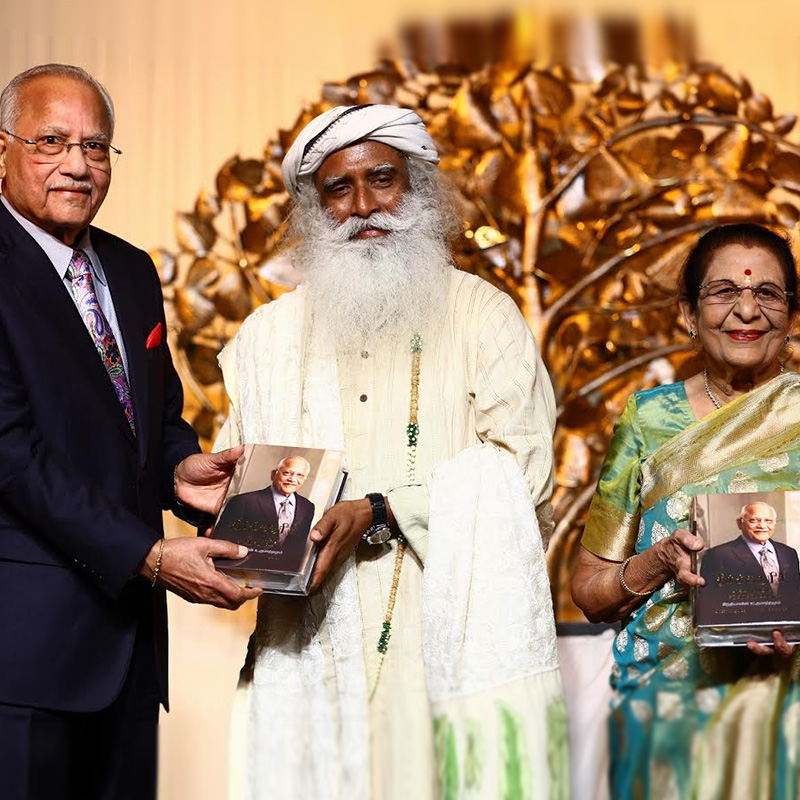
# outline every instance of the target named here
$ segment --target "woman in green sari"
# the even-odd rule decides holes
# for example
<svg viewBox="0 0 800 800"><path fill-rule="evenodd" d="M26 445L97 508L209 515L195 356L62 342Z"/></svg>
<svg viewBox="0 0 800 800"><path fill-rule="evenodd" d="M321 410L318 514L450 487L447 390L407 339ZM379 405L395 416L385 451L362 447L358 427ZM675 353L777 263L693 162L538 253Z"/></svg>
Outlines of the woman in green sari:
<svg viewBox="0 0 800 800"><path fill-rule="evenodd" d="M790 247L783 238L757 225L742 224L717 227L702 237L690 255L681 279L681 312L705 359L705 370L683 382L634 393L617 424L592 503L573 580L573 597L591 621L625 621L615 641L612 682L615 690L610 726L611 792L614 798L784 799L800 797L800 687L796 653L777 630L771 646L750 642L747 647L699 648L693 639L688 589L705 583L691 572L691 552L703 549L703 541L686 530L693 495L797 489L800 472L800 375L784 373L781 356L797 313L797 275Z"/></svg>

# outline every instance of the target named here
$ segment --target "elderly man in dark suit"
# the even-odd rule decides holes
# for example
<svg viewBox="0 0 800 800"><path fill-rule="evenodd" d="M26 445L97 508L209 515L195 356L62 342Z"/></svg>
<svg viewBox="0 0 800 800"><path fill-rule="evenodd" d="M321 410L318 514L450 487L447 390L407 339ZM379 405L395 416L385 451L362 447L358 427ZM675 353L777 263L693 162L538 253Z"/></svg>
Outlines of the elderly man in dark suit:
<svg viewBox="0 0 800 800"><path fill-rule="evenodd" d="M244 547L203 538L162 539L161 508L212 513L218 509L240 449L212 456L200 455L196 436L181 418L183 394L169 355L159 281L149 256L118 238L89 226L106 195L117 150L112 144L115 111L106 90L83 70L66 65L45 65L15 77L0 96L0 273L3 287L0 297L0 795L6 800L80 798L154 798L158 704L167 704L166 588L192 601L233 608L259 592L240 588L214 570L211 556L241 557Z"/></svg>
<svg viewBox="0 0 800 800"><path fill-rule="evenodd" d="M712 547L702 555L701 574L707 584L700 592L700 614L697 620L703 624L741 622L743 618L757 620L800 620L800 568L797 551L785 544L772 540L778 515L773 507L761 501L743 506L736 522L742 535L731 541Z"/></svg>
<svg viewBox="0 0 800 800"><path fill-rule="evenodd" d="M298 570L306 547L315 509L314 503L297 493L309 475L310 463L302 457L290 456L281 460L271 474L272 483L264 489L240 494L231 498L225 506L216 529L215 535L241 542L255 551L274 558L276 569Z"/></svg>

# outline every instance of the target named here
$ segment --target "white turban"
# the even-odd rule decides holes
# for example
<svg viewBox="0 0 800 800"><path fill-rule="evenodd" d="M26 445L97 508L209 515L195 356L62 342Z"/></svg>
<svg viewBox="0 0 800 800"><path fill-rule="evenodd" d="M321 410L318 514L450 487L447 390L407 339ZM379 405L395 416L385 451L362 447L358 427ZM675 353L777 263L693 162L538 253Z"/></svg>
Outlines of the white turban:
<svg viewBox="0 0 800 800"><path fill-rule="evenodd" d="M282 173L285 186L290 195L296 199L300 188L299 179L304 176L313 175L330 154L361 141L376 141L390 146L401 152L428 162L439 163L438 152L420 117L412 110L393 106L377 105L341 106L333 108L315 118L299 133L282 162Z"/></svg>

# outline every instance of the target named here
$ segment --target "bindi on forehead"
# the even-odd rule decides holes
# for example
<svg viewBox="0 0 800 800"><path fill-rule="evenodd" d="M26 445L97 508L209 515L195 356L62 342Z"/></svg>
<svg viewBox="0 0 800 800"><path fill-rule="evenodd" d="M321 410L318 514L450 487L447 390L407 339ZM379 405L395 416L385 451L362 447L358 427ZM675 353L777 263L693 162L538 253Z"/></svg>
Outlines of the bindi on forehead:
<svg viewBox="0 0 800 800"><path fill-rule="evenodd" d="M780 262L772 252L760 247L748 247L738 244L729 244L715 252L708 263L703 282L709 282L715 280L728 280L745 285L751 285L755 283L770 282L780 285L784 283L784 273Z"/></svg>

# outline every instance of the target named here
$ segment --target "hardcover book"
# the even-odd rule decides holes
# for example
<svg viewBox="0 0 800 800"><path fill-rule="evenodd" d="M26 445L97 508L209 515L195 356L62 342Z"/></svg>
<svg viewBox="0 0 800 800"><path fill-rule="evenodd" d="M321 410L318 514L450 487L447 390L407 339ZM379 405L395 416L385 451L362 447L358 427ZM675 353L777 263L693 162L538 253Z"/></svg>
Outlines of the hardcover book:
<svg viewBox="0 0 800 800"><path fill-rule="evenodd" d="M249 548L249 554L242 560L215 559L216 567L238 581L260 588L269 593L306 595L316 556L316 547L309 537L311 530L322 516L341 496L346 478L343 451L276 445L247 445L235 469L222 508L210 536L242 544Z"/></svg>
<svg viewBox="0 0 800 800"><path fill-rule="evenodd" d="M692 501L691 522L694 532L703 538L706 548L693 555L693 570L706 580L705 586L692 590L692 606L696 641L703 646L743 645L750 641L771 644L773 630L779 629L788 642L800 642L800 567L797 562L800 543L800 491L698 495Z"/></svg>

